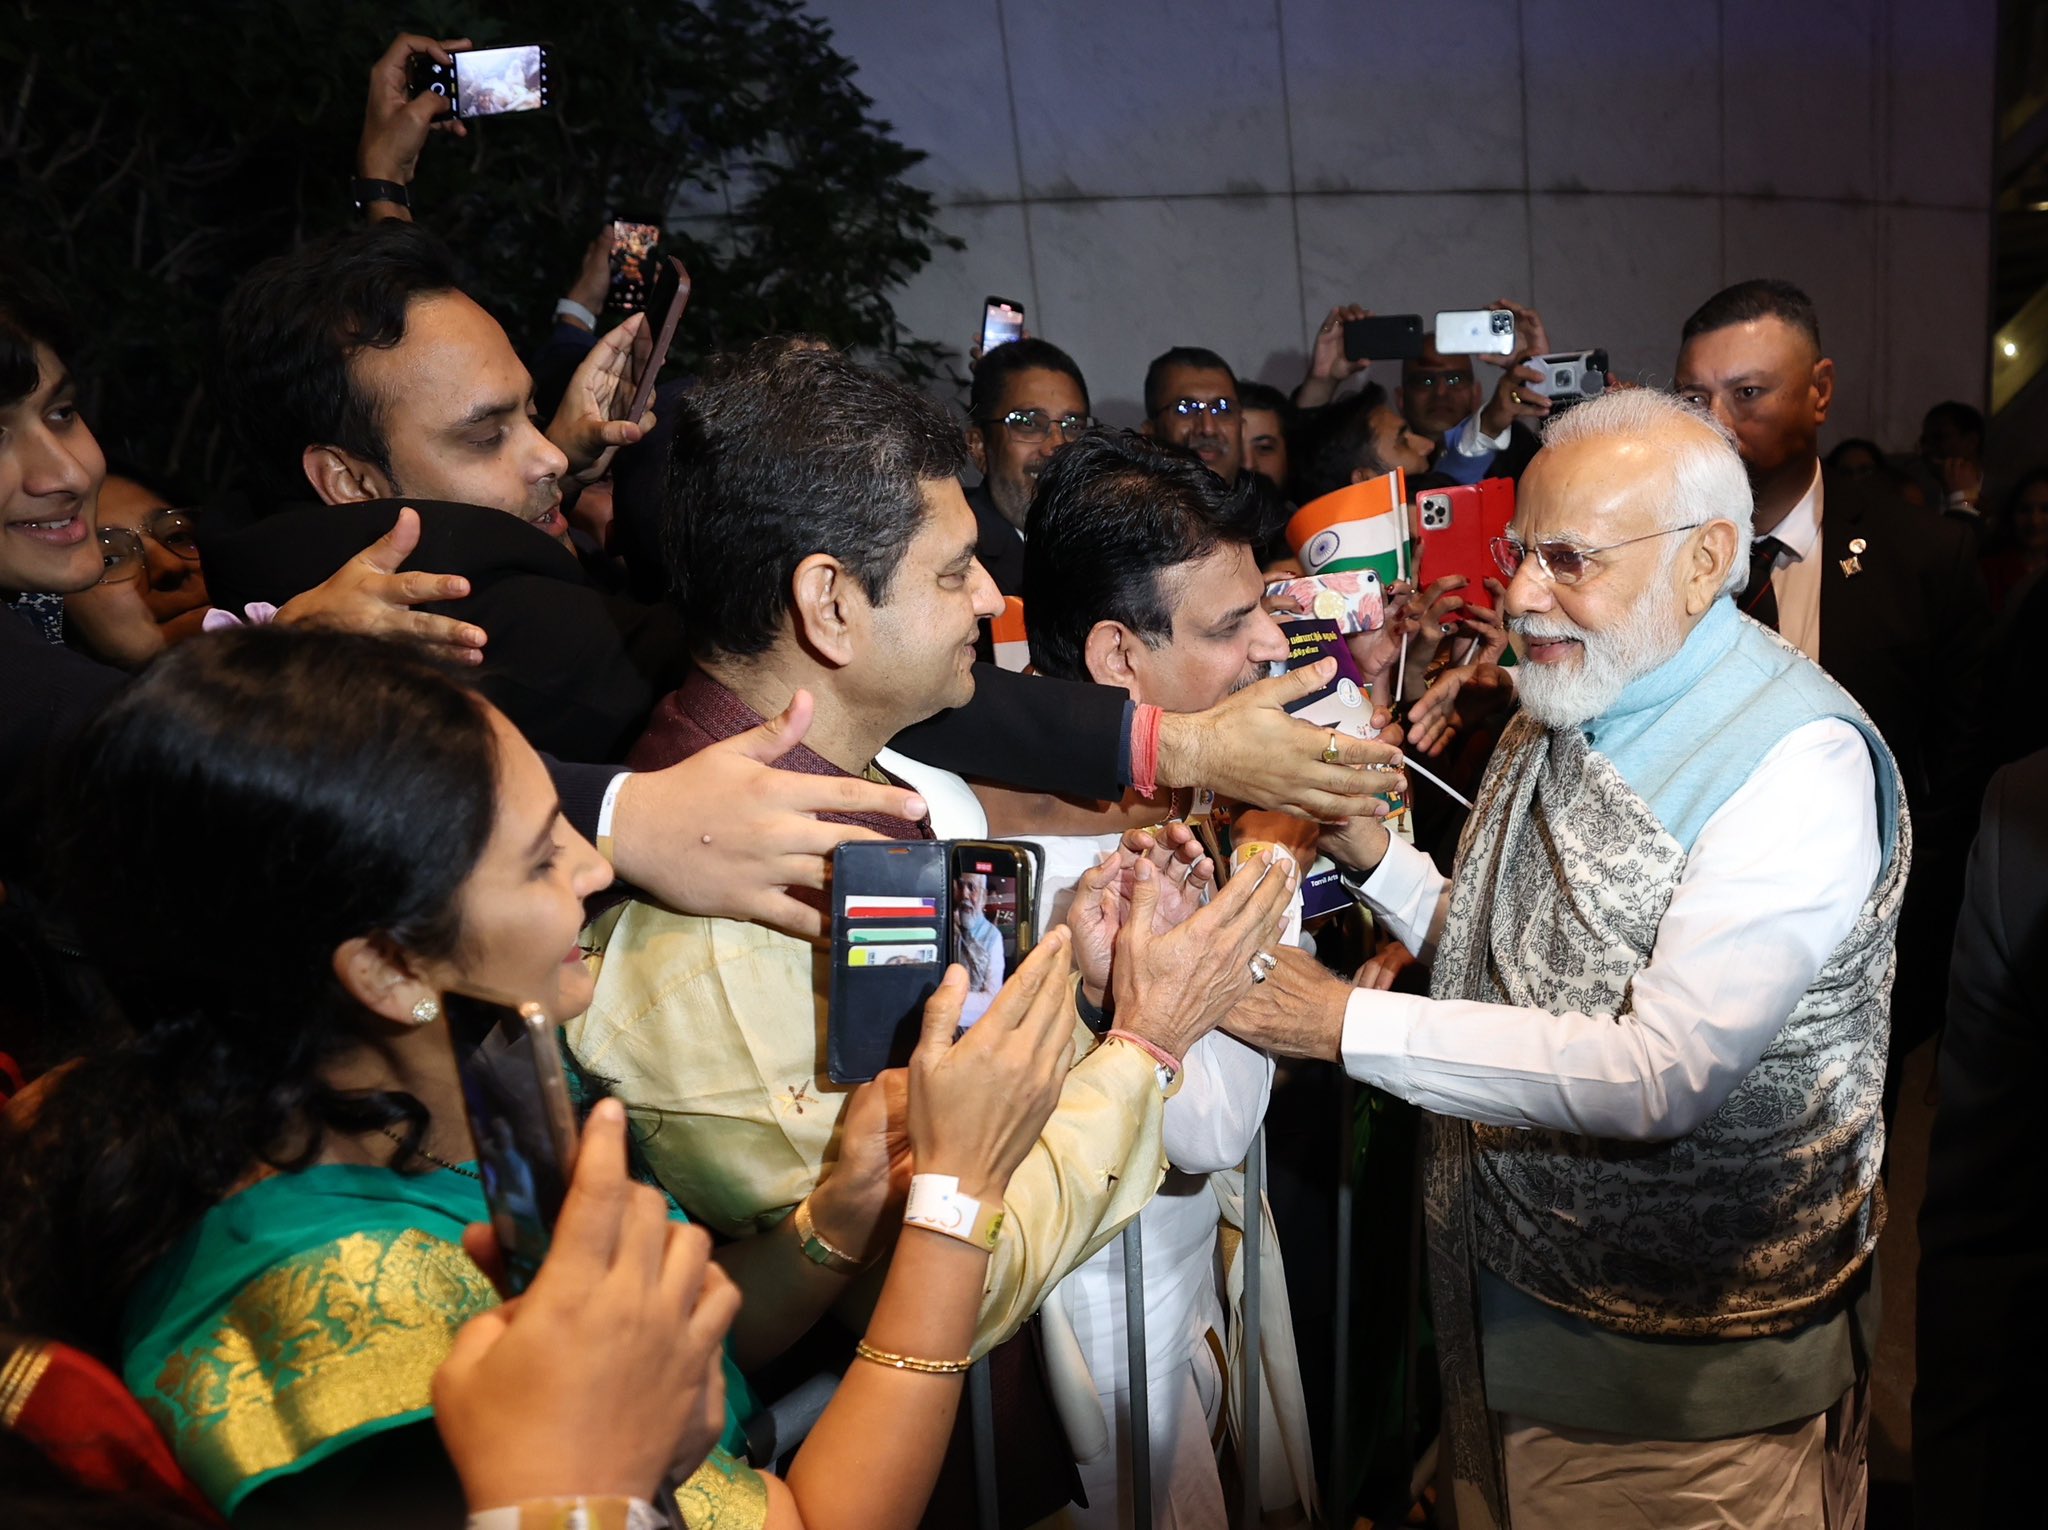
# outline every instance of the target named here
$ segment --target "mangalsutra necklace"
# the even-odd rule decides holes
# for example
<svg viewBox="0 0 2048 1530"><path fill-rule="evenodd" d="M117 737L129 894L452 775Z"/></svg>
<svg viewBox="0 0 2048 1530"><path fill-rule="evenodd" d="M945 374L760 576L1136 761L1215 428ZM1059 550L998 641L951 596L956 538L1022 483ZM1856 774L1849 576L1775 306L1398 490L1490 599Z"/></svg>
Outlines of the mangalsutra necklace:
<svg viewBox="0 0 2048 1530"><path fill-rule="evenodd" d="M402 1146L409 1146L409 1150L440 1168L480 1181L481 1175L475 1170L447 1160L418 1145L408 1145L405 1138L389 1126L379 1128L380 1133Z"/></svg>

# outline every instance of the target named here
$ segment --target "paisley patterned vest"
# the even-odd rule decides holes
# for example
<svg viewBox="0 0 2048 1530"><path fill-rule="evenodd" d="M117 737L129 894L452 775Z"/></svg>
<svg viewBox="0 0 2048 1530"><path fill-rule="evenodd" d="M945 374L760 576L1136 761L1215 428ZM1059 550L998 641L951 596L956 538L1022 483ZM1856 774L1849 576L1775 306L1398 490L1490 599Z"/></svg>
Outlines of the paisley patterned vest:
<svg viewBox="0 0 2048 1530"><path fill-rule="evenodd" d="M1697 832L1775 744L1804 723L1835 716L1857 726L1872 749L1883 863L1856 920L1751 1071L1704 1123L1672 1142L1624 1142L1431 1118L1427 1219L1447 1397L1456 1412L1451 1439L1457 1476L1487 1475L1473 1292L1481 1268L1550 1307L1619 1334L1730 1339L1791 1332L1826 1312L1868 1258L1883 1224L1881 1094L1887 1051L1894 938L1911 840L1896 768L1866 716L1815 664L1723 601L1695 627L1681 651L1585 728L1546 729L1524 713L1505 731L1464 833L1445 930L1434 963L1432 995L1626 1019L1634 975L1647 965Z"/></svg>

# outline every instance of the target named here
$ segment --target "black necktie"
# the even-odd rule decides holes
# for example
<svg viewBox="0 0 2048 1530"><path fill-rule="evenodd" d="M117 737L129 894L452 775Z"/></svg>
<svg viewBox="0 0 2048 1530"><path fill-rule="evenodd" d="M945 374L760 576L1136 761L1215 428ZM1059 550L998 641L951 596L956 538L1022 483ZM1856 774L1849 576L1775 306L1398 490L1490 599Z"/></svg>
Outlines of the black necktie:
<svg viewBox="0 0 2048 1530"><path fill-rule="evenodd" d="M1770 578L1778 555L1786 550L1786 545L1774 537L1761 535L1752 541L1749 578L1738 600L1739 608L1759 622L1775 630L1778 626L1778 610Z"/></svg>

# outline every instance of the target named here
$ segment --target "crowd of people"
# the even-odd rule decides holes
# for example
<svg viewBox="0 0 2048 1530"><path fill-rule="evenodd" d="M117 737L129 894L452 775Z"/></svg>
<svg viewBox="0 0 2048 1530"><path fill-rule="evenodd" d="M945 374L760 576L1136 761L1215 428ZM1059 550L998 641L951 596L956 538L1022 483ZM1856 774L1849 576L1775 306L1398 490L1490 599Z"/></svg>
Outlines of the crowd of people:
<svg viewBox="0 0 2048 1530"><path fill-rule="evenodd" d="M1923 1226L1915 1438L1925 1523L1994 1523L2027 1498L2037 1326L2024 1272L2044 1249L2023 1164L2041 950L2045 716L2021 648L2048 598L2048 469L1987 485L1981 414L1940 402L1908 454L1856 439L1819 454L1836 378L1814 304L1786 281L1744 280L1673 318L1674 390L1609 385L1567 408L1535 389L1550 336L1520 301L1510 356L1412 355L1392 393L1368 380L1333 308L1290 395L1187 343L1149 364L1138 431L1099 424L1086 377L1052 336L977 351L963 413L808 335L690 361L632 418L658 315L604 322L605 238L524 348L479 300L407 191L440 103L406 93L407 62L467 44L405 35L373 66L352 226L251 269L222 309L207 383L244 475L226 490L105 456L67 364L93 294L52 290L21 244L0 269L0 1491L9 1523L889 1526L1167 1525L1352 1523L1320 1472L1340 1291L1323 1252L1334 1203L1266 1200L1243 1170L1266 1121L1320 1109L1339 1074L1421 1114L1416 1215L1361 1231L1393 1266L1415 1249L1440 1383L1430 1500L1468 1527L1862 1524L1889 1123L1904 1055L1943 1029L1939 1114ZM1395 581L1380 625L1347 638L1372 725L1347 732L1292 715L1336 666L1287 667L1295 512L1391 474L1406 495L1508 479L1515 504L1490 577ZM933 980L907 1066L835 1080L834 854L845 844L999 840L1029 847L1029 892L980 870L948 878L922 938ZM537 1005L579 1120L568 1191L527 1284L463 1092L478 1058L451 995ZM991 624L1021 603L1029 667L990 663ZM1343 906L1300 921L1319 872Z"/></svg>

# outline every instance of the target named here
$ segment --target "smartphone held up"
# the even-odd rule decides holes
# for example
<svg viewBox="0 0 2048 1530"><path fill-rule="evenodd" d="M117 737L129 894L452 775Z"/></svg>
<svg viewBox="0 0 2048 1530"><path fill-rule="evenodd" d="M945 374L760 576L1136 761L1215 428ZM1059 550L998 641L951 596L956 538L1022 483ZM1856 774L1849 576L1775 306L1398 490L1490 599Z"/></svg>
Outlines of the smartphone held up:
<svg viewBox="0 0 2048 1530"><path fill-rule="evenodd" d="M445 97L450 109L440 115L465 118L542 110L551 105L549 45L535 44L457 51L446 66L427 53L413 54L409 64L409 94L414 97L429 93Z"/></svg>
<svg viewBox="0 0 2048 1530"><path fill-rule="evenodd" d="M561 1058L558 1028L537 1004L449 991L442 996L445 1027L454 1048L480 1178L504 1265L505 1287L513 1295L526 1288L540 1268L571 1182L577 1139L575 1117Z"/></svg>
<svg viewBox="0 0 2048 1530"><path fill-rule="evenodd" d="M646 308L661 236L658 223L614 217L611 224L612 243L609 259L610 271L606 304L606 311L623 314L639 312Z"/></svg>
<svg viewBox="0 0 2048 1530"><path fill-rule="evenodd" d="M992 295L985 299L980 342L981 353L985 356L998 346L1020 339L1023 335L1024 313L1023 305L1012 300Z"/></svg>

